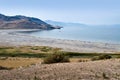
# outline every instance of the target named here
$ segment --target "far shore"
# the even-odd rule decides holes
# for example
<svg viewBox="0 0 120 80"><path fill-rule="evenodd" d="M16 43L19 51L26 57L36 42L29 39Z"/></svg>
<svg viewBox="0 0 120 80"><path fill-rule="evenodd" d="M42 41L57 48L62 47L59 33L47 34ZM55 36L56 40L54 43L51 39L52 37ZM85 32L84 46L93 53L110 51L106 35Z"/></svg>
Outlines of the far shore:
<svg viewBox="0 0 120 80"><path fill-rule="evenodd" d="M81 52L90 53L88 52L92 53L90 52L97 53L119 53L120 51L120 44L109 43L93 42L85 41L73 40L59 39L47 38L43 38L27 35L29 34L21 34L22 32L31 31L39 31L39 29L27 29L29 30L24 29L20 30L16 29L17 30L11 29L13 30L0 30L0 46L48 46L61 48L66 51L77 52ZM21 33L18 33L19 32Z"/></svg>

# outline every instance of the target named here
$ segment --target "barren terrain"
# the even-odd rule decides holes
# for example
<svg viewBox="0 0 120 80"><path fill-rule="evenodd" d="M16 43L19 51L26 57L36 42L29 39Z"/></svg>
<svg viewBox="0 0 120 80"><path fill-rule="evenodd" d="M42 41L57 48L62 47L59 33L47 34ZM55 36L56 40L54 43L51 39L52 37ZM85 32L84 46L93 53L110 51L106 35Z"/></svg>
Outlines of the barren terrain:
<svg viewBox="0 0 120 80"><path fill-rule="evenodd" d="M75 63L67 63L51 64L39 64L33 65L28 68L21 68L8 71L5 70L1 71L0 72L0 80L120 80L120 59L113 59L109 60L94 61Z"/></svg>

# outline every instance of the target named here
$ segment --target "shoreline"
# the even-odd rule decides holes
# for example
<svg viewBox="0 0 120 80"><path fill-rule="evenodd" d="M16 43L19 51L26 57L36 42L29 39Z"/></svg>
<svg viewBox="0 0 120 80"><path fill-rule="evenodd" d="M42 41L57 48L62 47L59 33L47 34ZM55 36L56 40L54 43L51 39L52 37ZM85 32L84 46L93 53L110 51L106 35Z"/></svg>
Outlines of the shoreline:
<svg viewBox="0 0 120 80"><path fill-rule="evenodd" d="M59 39L49 38L43 38L32 36L28 35L30 34L24 34L19 32L26 31L38 31L38 29L28 29L30 30L23 29L19 30L15 30L11 29L13 30L0 30L0 45L7 46L45 46L56 47L61 48L65 51L76 52L83 52L87 53L91 52L96 53L116 53L120 52L120 44L109 43L97 42L84 41L76 40Z"/></svg>

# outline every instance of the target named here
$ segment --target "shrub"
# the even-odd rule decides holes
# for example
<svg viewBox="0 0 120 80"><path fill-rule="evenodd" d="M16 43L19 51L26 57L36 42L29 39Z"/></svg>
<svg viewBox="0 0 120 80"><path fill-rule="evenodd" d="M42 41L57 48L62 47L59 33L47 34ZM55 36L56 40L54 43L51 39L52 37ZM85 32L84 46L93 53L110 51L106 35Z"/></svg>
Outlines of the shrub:
<svg viewBox="0 0 120 80"><path fill-rule="evenodd" d="M55 54L51 54L44 59L43 63L49 64L52 63L58 63L69 62L69 58L66 56L64 55L66 54L60 53L53 53Z"/></svg>
<svg viewBox="0 0 120 80"><path fill-rule="evenodd" d="M83 59L79 59L78 62L87 62L89 60Z"/></svg>
<svg viewBox="0 0 120 80"><path fill-rule="evenodd" d="M103 55L93 57L92 59L93 61L96 60L100 60L107 59L111 59L113 57L107 54L103 54Z"/></svg>
<svg viewBox="0 0 120 80"><path fill-rule="evenodd" d="M8 59L8 57L0 57L0 60L4 60Z"/></svg>
<svg viewBox="0 0 120 80"><path fill-rule="evenodd" d="M95 60L99 60L99 56L95 56L90 60L94 61Z"/></svg>
<svg viewBox="0 0 120 80"><path fill-rule="evenodd" d="M37 47L31 47L32 50L39 50L39 48Z"/></svg>
<svg viewBox="0 0 120 80"><path fill-rule="evenodd" d="M104 72L102 75L104 79L109 79L109 78Z"/></svg>
<svg viewBox="0 0 120 80"><path fill-rule="evenodd" d="M47 47L45 46L41 48L41 51L46 52L50 51L51 50L53 49L51 47Z"/></svg>
<svg viewBox="0 0 120 80"><path fill-rule="evenodd" d="M0 70L9 70L13 68L9 68L1 66L0 65Z"/></svg>

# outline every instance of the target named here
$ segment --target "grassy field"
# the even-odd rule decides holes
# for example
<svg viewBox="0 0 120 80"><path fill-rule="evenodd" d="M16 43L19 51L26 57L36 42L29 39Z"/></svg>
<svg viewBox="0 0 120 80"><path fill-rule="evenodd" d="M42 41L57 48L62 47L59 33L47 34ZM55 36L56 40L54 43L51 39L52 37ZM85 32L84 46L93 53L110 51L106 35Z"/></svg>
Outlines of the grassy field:
<svg viewBox="0 0 120 80"><path fill-rule="evenodd" d="M49 55L55 53L63 53L70 58L70 62L83 62L90 61L92 57L93 58L94 56L98 56L105 53L83 53L69 52L61 51L61 49L59 48L55 48L44 46L29 46L13 47L7 47L1 46L0 49L0 66L11 68L18 68L22 66L26 67L27 66L32 65L37 63L42 62L43 58L44 58ZM110 54L112 53L108 54L110 53L107 54L113 57L111 58L120 58L120 54L118 53Z"/></svg>

